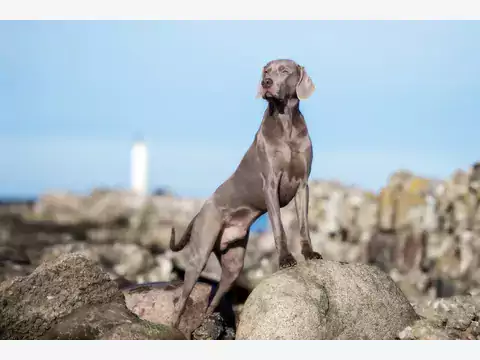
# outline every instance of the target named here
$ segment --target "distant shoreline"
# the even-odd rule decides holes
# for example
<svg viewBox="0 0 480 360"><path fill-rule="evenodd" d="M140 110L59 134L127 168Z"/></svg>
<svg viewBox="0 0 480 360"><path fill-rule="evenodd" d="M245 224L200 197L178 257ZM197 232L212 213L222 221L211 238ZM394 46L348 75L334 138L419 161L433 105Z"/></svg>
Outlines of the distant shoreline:
<svg viewBox="0 0 480 360"><path fill-rule="evenodd" d="M28 204L36 202L39 198L34 196L29 197L25 196L20 197L8 196L0 196L0 205L9 205L24 204Z"/></svg>

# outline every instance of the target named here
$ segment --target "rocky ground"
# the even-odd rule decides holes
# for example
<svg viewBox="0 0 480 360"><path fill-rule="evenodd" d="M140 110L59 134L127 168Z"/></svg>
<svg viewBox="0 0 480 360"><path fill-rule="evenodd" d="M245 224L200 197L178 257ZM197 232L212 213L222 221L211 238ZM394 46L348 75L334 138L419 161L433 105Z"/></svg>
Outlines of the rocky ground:
<svg viewBox="0 0 480 360"><path fill-rule="evenodd" d="M475 165L466 171L459 170L446 180L426 179L402 170L393 174L384 188L377 194L331 181L311 181L310 186L310 204L309 221L313 246L327 260L339 262L372 264L386 272L420 317L399 330L398 338L407 339L430 338L478 338L480 271L478 265L480 250L480 166ZM182 199L165 193L143 198L124 191L96 190L86 197L67 193L46 194L33 204L0 204L0 291L5 310L13 279L23 279L18 286L24 286L39 269L52 266L69 254L78 254L98 265L108 278L122 288L124 301L110 300L101 302L101 306L112 306L129 309L127 319L140 318L159 324L168 324L173 299L179 288L188 252L172 253L168 248L171 226L181 234L202 204L204 199ZM214 290L220 274L220 267L212 255L192 297L192 309L179 328L185 338L232 338L247 296L262 283L272 281L278 273L274 243L271 231L261 234L252 234L247 251L244 271L217 316L204 323L195 334L190 333L200 325L202 311L206 308L206 296ZM321 302L313 307L320 310L321 333L310 333L309 338L341 338L347 334L368 338L392 337L373 332L368 336L348 327L349 321L332 324ZM298 226L294 208L292 204L282 210L282 217L293 253L299 258ZM324 283L325 279L309 277L313 287L323 289L316 295L330 300L338 289ZM35 337L39 334L22 335L11 330L11 323L0 326L1 338ZM352 270L351 277L363 282L373 275L360 275ZM99 308L83 310L83 317L95 317ZM115 336L148 337L141 329L141 335L128 335L119 329ZM32 290L15 289L24 296ZM265 334L261 336L282 338L279 334ZM36 286L46 286L43 280L36 280ZM78 310L72 308L59 318L68 315ZM258 311L253 310L257 320L261 322ZM50 321L59 323L57 314ZM114 321L122 329L128 327ZM25 318L25 322L38 320ZM360 307L358 313L367 310ZM48 322L45 328L53 328Z"/></svg>
<svg viewBox="0 0 480 360"><path fill-rule="evenodd" d="M185 338L181 332L165 325L152 323L137 317L126 307L124 297L117 285L96 263L79 254L69 254L61 256L54 261L42 264L31 274L25 277L18 277L0 283L0 339L165 339L172 340Z"/></svg>

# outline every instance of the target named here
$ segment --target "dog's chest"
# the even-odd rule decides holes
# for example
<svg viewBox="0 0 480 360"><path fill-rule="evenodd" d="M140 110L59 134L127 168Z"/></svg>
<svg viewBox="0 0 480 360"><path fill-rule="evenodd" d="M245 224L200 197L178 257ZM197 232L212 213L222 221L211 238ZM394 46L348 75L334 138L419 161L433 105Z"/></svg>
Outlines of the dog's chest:
<svg viewBox="0 0 480 360"><path fill-rule="evenodd" d="M275 155L278 170L285 173L289 179L303 179L308 171L310 167L312 160L311 142L307 134L307 136L296 137L291 139L285 139L277 144L276 153L276 157Z"/></svg>
<svg viewBox="0 0 480 360"><path fill-rule="evenodd" d="M277 154L276 169L280 176L279 187L279 202L282 207L288 204L294 197L300 184L308 179L312 158L310 148L299 150L298 146L294 145L292 146L288 145L280 148Z"/></svg>
<svg viewBox="0 0 480 360"><path fill-rule="evenodd" d="M275 171L282 174L282 178L286 181L291 181L294 183L307 177L309 172L312 160L312 146L306 125L301 118L290 118L287 116L279 115L275 118L270 119L266 123L265 127L262 131L267 145L267 153L269 153L270 163Z"/></svg>
<svg viewBox="0 0 480 360"><path fill-rule="evenodd" d="M266 167L272 170L279 179L279 190L278 195L281 208L286 205L294 198L300 184L308 179L312 161L312 144L306 126L303 122L290 120L286 121L280 117L273 121L269 122L263 132L265 144L266 160Z"/></svg>
<svg viewBox="0 0 480 360"><path fill-rule="evenodd" d="M288 204L294 197L300 184L308 178L308 172L309 166L305 157L305 153L301 155L294 152L290 152L289 158L285 158L286 153L281 157L284 159L277 170L279 174L279 187L278 191L280 206L282 207Z"/></svg>

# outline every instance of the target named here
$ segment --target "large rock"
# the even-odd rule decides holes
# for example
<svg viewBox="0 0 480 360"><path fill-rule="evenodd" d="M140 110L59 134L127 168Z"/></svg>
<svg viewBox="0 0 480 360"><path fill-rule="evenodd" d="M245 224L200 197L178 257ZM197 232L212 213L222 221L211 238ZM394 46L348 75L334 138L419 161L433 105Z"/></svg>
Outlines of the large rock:
<svg viewBox="0 0 480 360"><path fill-rule="evenodd" d="M0 284L0 339L90 339L109 338L180 339L184 338L181 333L164 325L156 325L140 319L127 309L122 292L103 270L92 261L79 254L70 254L59 257L56 261L44 263L28 276L15 278Z"/></svg>
<svg viewBox="0 0 480 360"><path fill-rule="evenodd" d="M123 290L125 297L127 307L141 318L157 324L171 324L175 306L175 300L181 295L183 282L179 281L173 282L165 282L142 284L130 287ZM205 313L215 289L212 285L200 282L195 285L189 298L178 328L189 339L193 331L200 327L204 319ZM235 317L232 306L224 296L219 306L218 310L227 327L235 328ZM218 333L217 339L221 338L225 329L221 329Z"/></svg>
<svg viewBox="0 0 480 360"><path fill-rule="evenodd" d="M392 280L383 272L375 267L362 264L348 264L330 261L320 260L300 263L295 267L279 271L259 284L250 295L241 314L236 339L395 339L400 331L415 321L418 317L411 305Z"/></svg>

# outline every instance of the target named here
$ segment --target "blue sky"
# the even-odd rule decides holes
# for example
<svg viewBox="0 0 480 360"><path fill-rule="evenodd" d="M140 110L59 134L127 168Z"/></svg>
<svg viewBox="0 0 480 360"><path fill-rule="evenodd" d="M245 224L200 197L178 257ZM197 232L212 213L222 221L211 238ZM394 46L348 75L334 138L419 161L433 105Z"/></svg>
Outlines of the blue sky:
<svg viewBox="0 0 480 360"><path fill-rule="evenodd" d="M391 171L407 168L420 174L441 178L480 159L479 143L480 125L480 22L392 22L388 21L234 22L227 21L207 22L105 22L0 22L0 196L35 195L49 190L62 189L85 193L95 186L129 186L129 148L135 136L142 134L150 149L150 188L168 186L180 195L206 197L233 172L252 140L261 120L266 103L255 96L261 68L268 60L290 57L305 67L317 86L317 92L301 105L314 145L312 178L335 179L372 189L382 187Z"/></svg>

